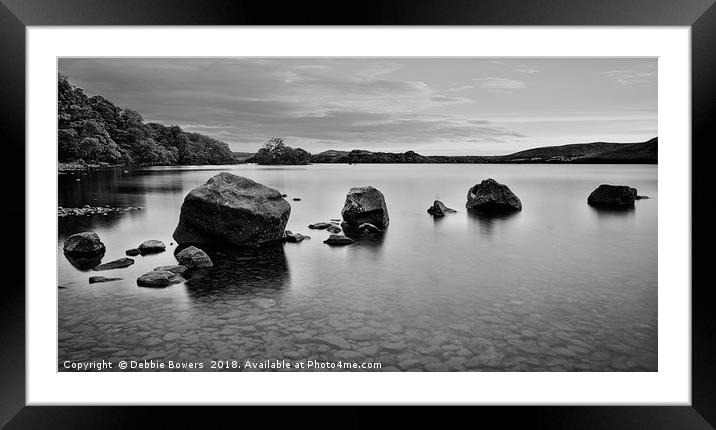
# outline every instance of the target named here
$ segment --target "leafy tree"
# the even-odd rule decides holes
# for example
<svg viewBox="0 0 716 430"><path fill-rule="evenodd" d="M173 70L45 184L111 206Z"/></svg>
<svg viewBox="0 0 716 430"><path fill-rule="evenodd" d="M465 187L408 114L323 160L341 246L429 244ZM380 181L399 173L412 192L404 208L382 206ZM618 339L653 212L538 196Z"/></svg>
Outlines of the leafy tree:
<svg viewBox="0 0 716 430"><path fill-rule="evenodd" d="M200 134L183 132L179 126L165 126L158 124L145 124L141 115L136 111L119 107L101 96L86 97L82 89L70 84L65 76L58 75L58 157L61 162L73 161L100 162L115 164L140 165L209 164L234 164L235 160L227 144Z"/></svg>

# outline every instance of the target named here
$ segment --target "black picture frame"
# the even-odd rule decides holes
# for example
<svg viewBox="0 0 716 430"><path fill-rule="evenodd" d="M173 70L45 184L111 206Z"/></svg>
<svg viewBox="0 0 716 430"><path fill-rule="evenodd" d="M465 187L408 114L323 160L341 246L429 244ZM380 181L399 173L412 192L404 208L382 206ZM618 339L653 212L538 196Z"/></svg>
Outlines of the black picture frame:
<svg viewBox="0 0 716 430"><path fill-rule="evenodd" d="M571 26L688 26L691 30L692 88L692 140L691 144L693 202L705 195L707 180L697 175L696 164L707 162L706 150L712 139L709 132L716 112L716 7L713 0L480 0L443 1L417 0L358 1L348 4L320 1L285 3L231 0L122 0L0 0L0 126L5 164L1 170L6 194L4 237L8 246L3 247L4 262L12 267L25 267L25 232L33 227L26 222L25 201L25 38L27 26L172 25L544 25ZM579 406L547 407L482 407L458 414L413 408L402 415L426 423L435 416L443 426L456 417L472 416L473 422L486 423L496 417L502 427L525 426L579 429L597 428L702 429L716 428L716 314L712 310L712 285L708 282L696 282L696 275L704 271L710 251L697 252L697 245L706 244L713 235L707 228L703 234L692 235L692 285L674 286L692 289L692 400L690 406ZM25 406L25 278L23 272L14 271L6 275L0 303L0 425L9 428L134 428L150 423L147 419L156 414L167 416L185 428L205 416L229 415L235 423L238 417L228 408L158 408L136 407L47 407ZM316 422L316 411L294 410L269 414L264 410L241 411L240 420L245 423L252 418L267 419L274 425L294 425L301 422ZM330 410L342 420L331 426L360 428L374 425L371 408L341 407ZM700 221L708 215L692 208L692 227L706 225Z"/></svg>

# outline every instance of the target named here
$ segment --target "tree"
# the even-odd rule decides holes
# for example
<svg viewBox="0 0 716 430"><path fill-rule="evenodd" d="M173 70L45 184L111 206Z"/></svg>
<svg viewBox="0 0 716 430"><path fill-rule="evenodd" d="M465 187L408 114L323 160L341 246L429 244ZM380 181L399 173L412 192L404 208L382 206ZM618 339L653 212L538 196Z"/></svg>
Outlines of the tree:
<svg viewBox="0 0 716 430"><path fill-rule="evenodd" d="M285 147L284 140L281 138L269 138L267 142L264 144L264 148L270 153L278 155Z"/></svg>

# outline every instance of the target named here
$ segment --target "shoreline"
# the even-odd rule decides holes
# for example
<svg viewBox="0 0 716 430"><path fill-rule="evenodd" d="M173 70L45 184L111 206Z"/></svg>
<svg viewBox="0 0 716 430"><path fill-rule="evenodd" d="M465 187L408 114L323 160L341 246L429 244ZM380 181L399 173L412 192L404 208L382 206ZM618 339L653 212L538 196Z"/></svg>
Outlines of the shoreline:
<svg viewBox="0 0 716 430"><path fill-rule="evenodd" d="M408 162L358 162L352 163L326 162L322 163L320 162L305 164L270 164L242 163L230 164L234 165L283 166L337 165L356 165L360 164L379 165L437 165L460 164L475 164L492 165L496 164L507 165L658 165L658 162L639 160L632 160L621 162L601 162L592 160L586 161L449 161L441 162L437 161L429 162L412 163ZM198 166L202 167L223 166L227 165L214 165L210 164L194 165L181 165L177 164L155 165L126 165L122 164L114 165L106 163L93 164L73 163L58 163L58 174L62 174L119 168L173 167L179 167Z"/></svg>

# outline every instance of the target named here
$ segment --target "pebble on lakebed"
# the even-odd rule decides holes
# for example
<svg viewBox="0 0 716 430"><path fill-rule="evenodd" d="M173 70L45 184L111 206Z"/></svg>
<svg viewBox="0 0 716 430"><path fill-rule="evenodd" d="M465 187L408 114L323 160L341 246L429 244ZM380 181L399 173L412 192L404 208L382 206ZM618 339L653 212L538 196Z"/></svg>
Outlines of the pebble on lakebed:
<svg viewBox="0 0 716 430"><path fill-rule="evenodd" d="M124 207L98 206L95 207L87 205L83 207L79 208L66 208L58 205L58 217L70 216L93 215L105 215L111 213L122 213L134 210L141 210L141 207L130 207L132 206Z"/></svg>

